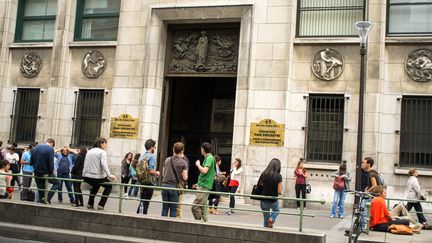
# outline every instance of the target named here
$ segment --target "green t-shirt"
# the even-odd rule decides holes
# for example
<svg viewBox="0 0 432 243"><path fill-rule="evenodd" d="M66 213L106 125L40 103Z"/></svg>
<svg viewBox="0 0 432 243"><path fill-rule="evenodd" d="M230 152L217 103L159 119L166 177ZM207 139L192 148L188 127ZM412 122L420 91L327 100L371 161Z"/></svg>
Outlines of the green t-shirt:
<svg viewBox="0 0 432 243"><path fill-rule="evenodd" d="M215 173L214 164L215 164L215 160L212 154L208 154L207 157L205 157L203 165L203 167L207 167L209 168L207 173L206 174L202 173L200 173L198 180L198 185L199 187L203 187L207 189L211 190L213 186Z"/></svg>

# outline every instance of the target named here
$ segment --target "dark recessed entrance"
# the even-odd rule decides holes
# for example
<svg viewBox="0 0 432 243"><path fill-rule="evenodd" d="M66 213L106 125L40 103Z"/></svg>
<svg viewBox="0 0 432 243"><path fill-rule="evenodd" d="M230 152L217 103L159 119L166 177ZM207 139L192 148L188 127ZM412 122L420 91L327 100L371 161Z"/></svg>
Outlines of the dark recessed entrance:
<svg viewBox="0 0 432 243"><path fill-rule="evenodd" d="M235 96L236 86L236 78L195 77L168 78L166 89L165 96L164 108L166 116L164 120L166 130L161 132L162 136L166 136L160 140L165 142L162 149L166 151L166 156L172 156L172 146L175 142L182 141L185 145L185 153L190 161L189 176L189 186L197 182L198 172L194 164L197 159L203 159L200 153L200 144L203 142L210 142L213 147L213 154L218 154L222 159L222 170L227 171L230 166L232 147Z"/></svg>

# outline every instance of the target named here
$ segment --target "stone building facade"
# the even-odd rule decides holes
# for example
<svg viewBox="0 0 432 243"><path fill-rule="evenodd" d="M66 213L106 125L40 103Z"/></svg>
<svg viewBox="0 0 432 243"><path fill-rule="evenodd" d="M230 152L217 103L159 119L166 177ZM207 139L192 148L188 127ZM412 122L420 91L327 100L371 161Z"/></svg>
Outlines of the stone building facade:
<svg viewBox="0 0 432 243"><path fill-rule="evenodd" d="M432 30L428 29L427 11L432 12L432 6L427 4L421 9L408 5L391 5L395 1L359 0L346 1L342 7L338 1L322 1L321 6L306 0L117 0L57 0L0 0L0 86L1 92L0 139L4 141L26 143L53 137L59 146L89 144L77 123L90 119L86 126L91 134L108 138L109 163L118 175L121 160L127 152L143 152L145 139L151 138L157 141L159 162L168 155L173 141L185 139L173 131L173 106L182 99L172 100L176 91L180 97L220 90L212 98L213 106L205 111L212 114L211 123L219 123L215 112L216 100L225 105L232 118L221 116L224 122L224 142L213 132L210 141L221 144L218 151L226 154L225 164L235 157L241 158L245 169L241 190L248 193L272 157L281 159L285 196L295 196L293 171L299 159L303 157L310 176L307 181L312 185L311 198L324 198L330 202L333 194L331 175L343 160L354 175L355 169L360 67L359 42L353 22L365 19L374 23L368 41L363 154L375 158L377 171L381 172L392 196L403 197L409 167L419 167L422 185L426 193L432 194L432 152L431 129L424 125L432 123L432 95L431 68ZM206 62L200 70L199 51L188 61L183 55L179 60L195 63L195 69L189 72L170 72L173 51L182 56L188 41L175 39L175 30L184 28L198 34L191 43L198 49L199 33L207 35L202 59L210 60L210 45L218 45L216 55L235 55L235 69L211 72ZM285 125L283 146L251 146L251 125L266 119ZM126 113L139 120L137 138L121 138L110 136L110 119ZM236 40L229 42L219 31L231 28L238 29ZM399 7L411 10L411 15L400 15ZM25 108L26 97L38 105ZM217 59L213 65L226 65L227 59ZM215 86L197 86L197 80L211 83ZM191 128L179 121L178 125L193 133ZM213 31L223 36L219 45ZM171 91L174 84L186 87ZM338 9L350 9L338 16ZM27 115L32 116L24 122L18 121ZM38 95L25 92L37 89ZM84 106L91 113L86 118ZM325 18L325 11L334 12ZM420 49L426 49L421 53L412 53ZM195 93L180 93L196 89ZM188 79L196 80L186 85ZM35 51L39 56L30 56ZM402 128L408 123L410 128Z"/></svg>

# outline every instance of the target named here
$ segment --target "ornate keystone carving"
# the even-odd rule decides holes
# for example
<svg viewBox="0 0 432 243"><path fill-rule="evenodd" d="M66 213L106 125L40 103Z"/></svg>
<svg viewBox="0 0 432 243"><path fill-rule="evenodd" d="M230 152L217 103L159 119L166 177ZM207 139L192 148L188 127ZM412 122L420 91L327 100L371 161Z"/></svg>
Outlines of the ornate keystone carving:
<svg viewBox="0 0 432 243"><path fill-rule="evenodd" d="M43 62L42 57L36 52L31 52L27 53L23 56L20 69L22 74L27 78L32 78L38 75L42 68Z"/></svg>
<svg viewBox="0 0 432 243"><path fill-rule="evenodd" d="M176 29L172 30L168 60L168 73L173 74L180 74L219 73L223 74L230 73L235 74L237 71L238 47L239 43L239 30L236 28L226 28L222 29L201 29L190 30Z"/></svg>
<svg viewBox="0 0 432 243"><path fill-rule="evenodd" d="M330 81L335 79L339 77L343 72L344 63L342 55L338 52L336 50L327 48L317 52L312 61L312 70L315 76L321 80Z"/></svg>
<svg viewBox="0 0 432 243"><path fill-rule="evenodd" d="M87 78L94 79L100 76L104 71L106 67L106 62L104 57L102 53L98 51L95 50L91 50L85 54L81 67L82 72Z"/></svg>
<svg viewBox="0 0 432 243"><path fill-rule="evenodd" d="M409 54L405 61L405 70L409 77L413 80L419 82L426 82L432 80L432 50L428 49L419 49L414 51Z"/></svg>

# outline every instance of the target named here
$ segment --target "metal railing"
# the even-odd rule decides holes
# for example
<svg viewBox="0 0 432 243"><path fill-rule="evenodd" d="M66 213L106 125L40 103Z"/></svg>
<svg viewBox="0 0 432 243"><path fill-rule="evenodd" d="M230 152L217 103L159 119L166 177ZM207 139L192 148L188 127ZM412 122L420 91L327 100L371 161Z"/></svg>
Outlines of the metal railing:
<svg viewBox="0 0 432 243"><path fill-rule="evenodd" d="M278 214L284 215L299 216L299 232L303 231L303 223L304 217L315 217L315 214L308 214L304 213L304 203L315 203L324 204L327 202L323 199L316 200L314 199L306 199L287 197L280 196L278 197L235 193L231 193L211 191L205 191L193 189L184 189L167 187L133 184L127 184L111 182L107 182L100 185L110 185L119 187L119 196L105 196L100 194L93 195L96 197L104 197L118 199L118 212L122 214L123 200L133 200L141 202L148 201L159 203L163 203L176 204L188 206L199 206L204 207L204 212L207 213L210 206L208 204L208 200L205 200L204 204L198 204L158 200L124 197L123 195L124 187L132 187L152 189L161 191L166 190L176 191L184 193L205 193L207 199L210 194L225 196L234 196L248 198L253 197L255 198L268 199L300 202L300 207L298 213L278 211ZM44 203L48 204L48 192L58 192L58 190L49 190L50 180L66 181L75 182L84 182L83 180L63 178L53 177L37 177L33 175L19 174L6 174L11 176L30 177L45 180L45 186L43 190L44 194ZM258 210L243 208L233 208L217 206L211 206L212 208L221 209L232 209L237 211L241 211L259 213L275 213L271 211ZM73 192L74 195L79 195L90 196L90 193L79 193ZM33 187L20 187L22 188L41 191L40 189ZM21 188L18 186L10 186L14 188ZM5 187L5 185L0 185L0 187Z"/></svg>

